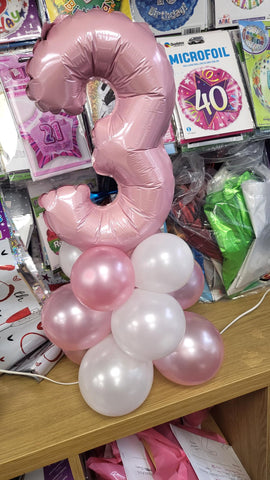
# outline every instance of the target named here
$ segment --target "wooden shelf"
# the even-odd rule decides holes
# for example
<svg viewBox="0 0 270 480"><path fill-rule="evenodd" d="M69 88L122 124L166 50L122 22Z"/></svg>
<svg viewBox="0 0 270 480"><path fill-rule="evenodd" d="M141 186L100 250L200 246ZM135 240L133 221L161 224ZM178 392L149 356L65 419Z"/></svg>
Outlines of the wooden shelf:
<svg viewBox="0 0 270 480"><path fill-rule="evenodd" d="M76 465L76 455L89 449L207 407L218 405L213 411L226 436L236 449L253 480L266 480L270 478L269 459L268 452L269 448L270 358L270 293L259 308L241 319L224 333L225 355L224 362L217 376L212 380L202 385L193 387L180 386L168 381L156 371L154 385L148 398L140 408L128 415L114 418L101 416L88 407L80 394L78 385L68 386L57 385L46 381L39 383L32 379L5 375L1 376L0 401L0 430L2 435L0 453L0 480L6 480L65 458L70 458ZM262 292L234 300L226 300L213 304L196 304L191 310L204 316L214 323L220 331L233 319L256 304L262 296ZM77 380L78 367L65 357L48 375L57 381L68 382ZM261 465L256 469L257 462Z"/></svg>

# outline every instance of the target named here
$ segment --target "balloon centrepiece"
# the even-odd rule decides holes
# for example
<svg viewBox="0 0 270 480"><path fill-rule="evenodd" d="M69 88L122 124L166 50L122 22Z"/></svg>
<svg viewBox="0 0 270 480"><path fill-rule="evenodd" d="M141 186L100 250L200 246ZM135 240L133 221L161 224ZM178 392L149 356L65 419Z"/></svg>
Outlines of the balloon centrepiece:
<svg viewBox="0 0 270 480"><path fill-rule="evenodd" d="M91 202L89 189L87 185L61 187L41 196L39 203L46 211L43 218L60 239L83 250L98 245L114 246L126 252L130 251L145 238L159 230L169 213L174 193L174 180L171 161L163 145L163 138L170 122L175 100L175 86L172 68L168 61L163 47L158 44L149 27L140 23L136 23L120 12L105 13L101 10L93 9L86 12L77 11L71 16L62 17L45 29L43 39L36 45L33 57L27 65L27 72L30 78L27 90L28 97L37 102L37 106L44 111L49 110L55 113L63 109L66 113L75 114L82 112L86 97L86 85L91 77L102 78L110 84L116 94L116 106L112 113L97 121L93 130L93 164L95 171L99 174L113 177L118 184L118 195L112 203L102 207Z"/></svg>
<svg viewBox="0 0 270 480"><path fill-rule="evenodd" d="M79 388L84 399L91 408L104 415L112 416L123 415L139 407L149 394L153 380L153 362L162 362L175 352L187 337L186 326L189 317L183 310L180 303L171 293L188 286L195 269L191 250L179 237L169 234L157 234L170 211L174 190L174 180L171 161L163 146L163 137L168 127L175 101L175 89L173 72L162 46L157 43L148 26L133 22L120 12L107 14L95 8L86 13L78 12L71 16L59 17L53 24L44 26L41 40L37 43L27 69L30 79L27 92L41 110L56 113L63 109L68 115L82 112L86 97L86 85L90 77L102 78L113 88L116 96L116 106L112 113L97 121L93 133L93 165L98 174L113 177L117 183L119 193L113 203L100 207L91 202L89 188L85 185L61 187L41 196L39 203L45 210L44 217L48 227L56 233L62 242L61 263L64 271L70 278L70 284L60 288L46 300L42 313L42 322L48 338L63 349L71 360L79 365ZM205 354L204 345L199 346L199 333L194 339L198 362ZM207 363L219 369L221 358L211 352ZM202 381L202 375L195 378L191 371L191 382ZM130 259L126 254L133 251ZM199 367L194 360L195 370Z"/></svg>
<svg viewBox="0 0 270 480"><path fill-rule="evenodd" d="M97 311L86 307L74 296L70 283L60 287L56 290L46 299L41 312L42 318L42 326L47 337L54 343L64 350L81 350L90 348L107 336L111 330L111 312Z"/></svg>
<svg viewBox="0 0 270 480"><path fill-rule="evenodd" d="M173 382L183 385L196 385L206 382L215 376L219 369L223 361L224 349L222 337L214 325L205 318L192 312L185 312L186 322L186 332L175 351L167 356L157 360L153 363L162 375Z"/></svg>
<svg viewBox="0 0 270 480"><path fill-rule="evenodd" d="M96 310L107 311L111 311L117 308L126 301L133 291L135 283L134 270L130 258L123 252L115 247L105 246L97 246L84 251L81 256L77 259L72 268L70 281L72 289L75 295L83 304Z"/></svg>

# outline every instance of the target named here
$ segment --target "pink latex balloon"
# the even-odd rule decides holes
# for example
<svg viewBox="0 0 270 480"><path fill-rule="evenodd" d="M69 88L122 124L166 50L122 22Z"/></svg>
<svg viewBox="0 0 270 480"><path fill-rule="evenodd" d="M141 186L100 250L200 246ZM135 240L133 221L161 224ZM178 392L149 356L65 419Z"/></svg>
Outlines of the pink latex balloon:
<svg viewBox="0 0 270 480"><path fill-rule="evenodd" d="M65 351L82 350L87 349L95 345L105 338L110 333L111 323L111 314L108 312L102 312L87 308L79 302L72 292L71 285L68 284L60 287L51 294L45 302L42 311L42 325L45 333L49 340Z"/></svg>
<svg viewBox="0 0 270 480"><path fill-rule="evenodd" d="M76 365L80 365L81 361L82 361L83 357L87 351L87 349L84 350L68 351L67 350L65 351L64 352L68 359L72 361L72 362L78 364Z"/></svg>
<svg viewBox="0 0 270 480"><path fill-rule="evenodd" d="M186 284L180 289L170 294L179 302L183 309L189 308L193 305L199 300L204 288L205 281L203 272L199 264L195 260L193 270L191 276Z"/></svg>
<svg viewBox="0 0 270 480"><path fill-rule="evenodd" d="M74 294L82 304L96 310L109 311L113 311L125 302L133 292L135 283L135 278L133 266L129 257L123 252L115 247L103 246L98 246L87 250L77 259L73 266L70 279L72 289Z"/></svg>
<svg viewBox="0 0 270 480"><path fill-rule="evenodd" d="M220 334L214 325L204 317L192 312L185 312L186 322L186 332L182 340L175 351L167 356L155 361L154 364L161 374L173 382L184 385L195 385L203 383L214 377L220 368L223 361L224 353L224 349L223 340Z"/></svg>
<svg viewBox="0 0 270 480"><path fill-rule="evenodd" d="M71 114L81 113L86 99L86 85L90 78L103 78L113 89L116 96L116 106L112 113L97 121L92 132L94 146L93 167L98 174L113 177L118 184L118 194L113 203L100 207L91 202L89 189L86 185L61 187L41 196L39 203L46 210L44 217L48 225L61 239L83 251L95 245L108 245L120 248L127 253L144 239L156 232L162 226L170 210L174 192L174 180L171 161L163 146L163 139L170 121L175 101L175 86L172 68L162 46L158 43L147 24L133 22L125 15L119 12L106 13L99 9L93 9L87 12L79 11L47 27L43 37L34 50L33 57L26 68L30 78L27 90L28 97L35 101L41 110L56 113L62 109Z"/></svg>

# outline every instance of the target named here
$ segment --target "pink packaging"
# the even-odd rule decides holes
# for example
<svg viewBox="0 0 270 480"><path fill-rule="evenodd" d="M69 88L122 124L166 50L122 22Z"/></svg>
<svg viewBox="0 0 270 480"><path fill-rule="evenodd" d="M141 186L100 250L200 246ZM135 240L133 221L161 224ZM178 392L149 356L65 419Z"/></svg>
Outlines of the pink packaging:
<svg viewBox="0 0 270 480"><path fill-rule="evenodd" d="M148 460L154 480L199 480L184 451L179 444L170 427L170 423L166 423L154 428L137 433L137 437L143 444L147 453ZM126 476L119 450L116 442L112 442L105 447L95 450L95 456L90 456L86 462L87 467L95 472L98 480L126 480ZM223 443L227 443L220 435L203 431L198 428L183 426L180 420L176 420L173 424L188 431L217 441ZM196 416L201 418L205 416L205 411L200 412Z"/></svg>
<svg viewBox="0 0 270 480"><path fill-rule="evenodd" d="M182 418L184 425L194 427L198 427L199 429L202 423L207 417L209 413L210 408L206 408L185 416L183 417Z"/></svg>
<svg viewBox="0 0 270 480"><path fill-rule="evenodd" d="M155 428L143 431L137 434L140 440L143 442L149 457L149 462L152 467L152 469L154 480L198 480L198 478L192 467L188 458L176 439L171 430L169 422ZM224 439L219 435L212 433L207 433L197 428L184 426L179 421L175 421L174 424L193 433L224 443L226 443Z"/></svg>
<svg viewBox="0 0 270 480"><path fill-rule="evenodd" d="M116 441L115 441L105 446L105 451L101 448L96 450L95 453L100 456L93 457L89 457L86 463L87 468L94 471L97 475L97 480L127 480L119 450Z"/></svg>
<svg viewBox="0 0 270 480"><path fill-rule="evenodd" d="M155 480L198 480L197 476L194 471L186 455L174 437L170 429L169 424L164 425L159 428L163 431L161 433L155 429L150 429L139 433L138 436L142 442L143 442L149 457L149 462L152 468L153 476Z"/></svg>
<svg viewBox="0 0 270 480"><path fill-rule="evenodd" d="M169 126L163 139L165 145L167 143L172 143L176 142L176 140L173 128L171 121L169 125Z"/></svg>
<svg viewBox="0 0 270 480"><path fill-rule="evenodd" d="M11 54L1 56L0 77L3 84L16 125L23 140L23 146L29 163L29 167L33 181L43 178L47 178L51 176L80 169L91 165L91 155L87 143L82 123L80 117L68 115L64 113L54 115L49 112L41 112L35 105L26 95L26 88L29 78L25 69L26 62L21 63L20 59L22 55ZM31 53L28 53L25 58L29 57Z"/></svg>

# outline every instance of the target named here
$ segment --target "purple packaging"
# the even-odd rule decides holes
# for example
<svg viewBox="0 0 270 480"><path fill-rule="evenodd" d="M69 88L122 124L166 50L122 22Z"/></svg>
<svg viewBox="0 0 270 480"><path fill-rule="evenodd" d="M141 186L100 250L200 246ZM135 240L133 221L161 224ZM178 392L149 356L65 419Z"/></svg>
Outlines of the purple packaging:
<svg viewBox="0 0 270 480"><path fill-rule="evenodd" d="M40 20L37 6L34 0L1 0L0 5L0 44L3 44L13 42L20 42L37 39L41 34L41 22Z"/></svg>
<svg viewBox="0 0 270 480"><path fill-rule="evenodd" d="M69 463L67 459L54 463L42 468L26 474L23 477L24 480L74 480L71 469Z"/></svg>

